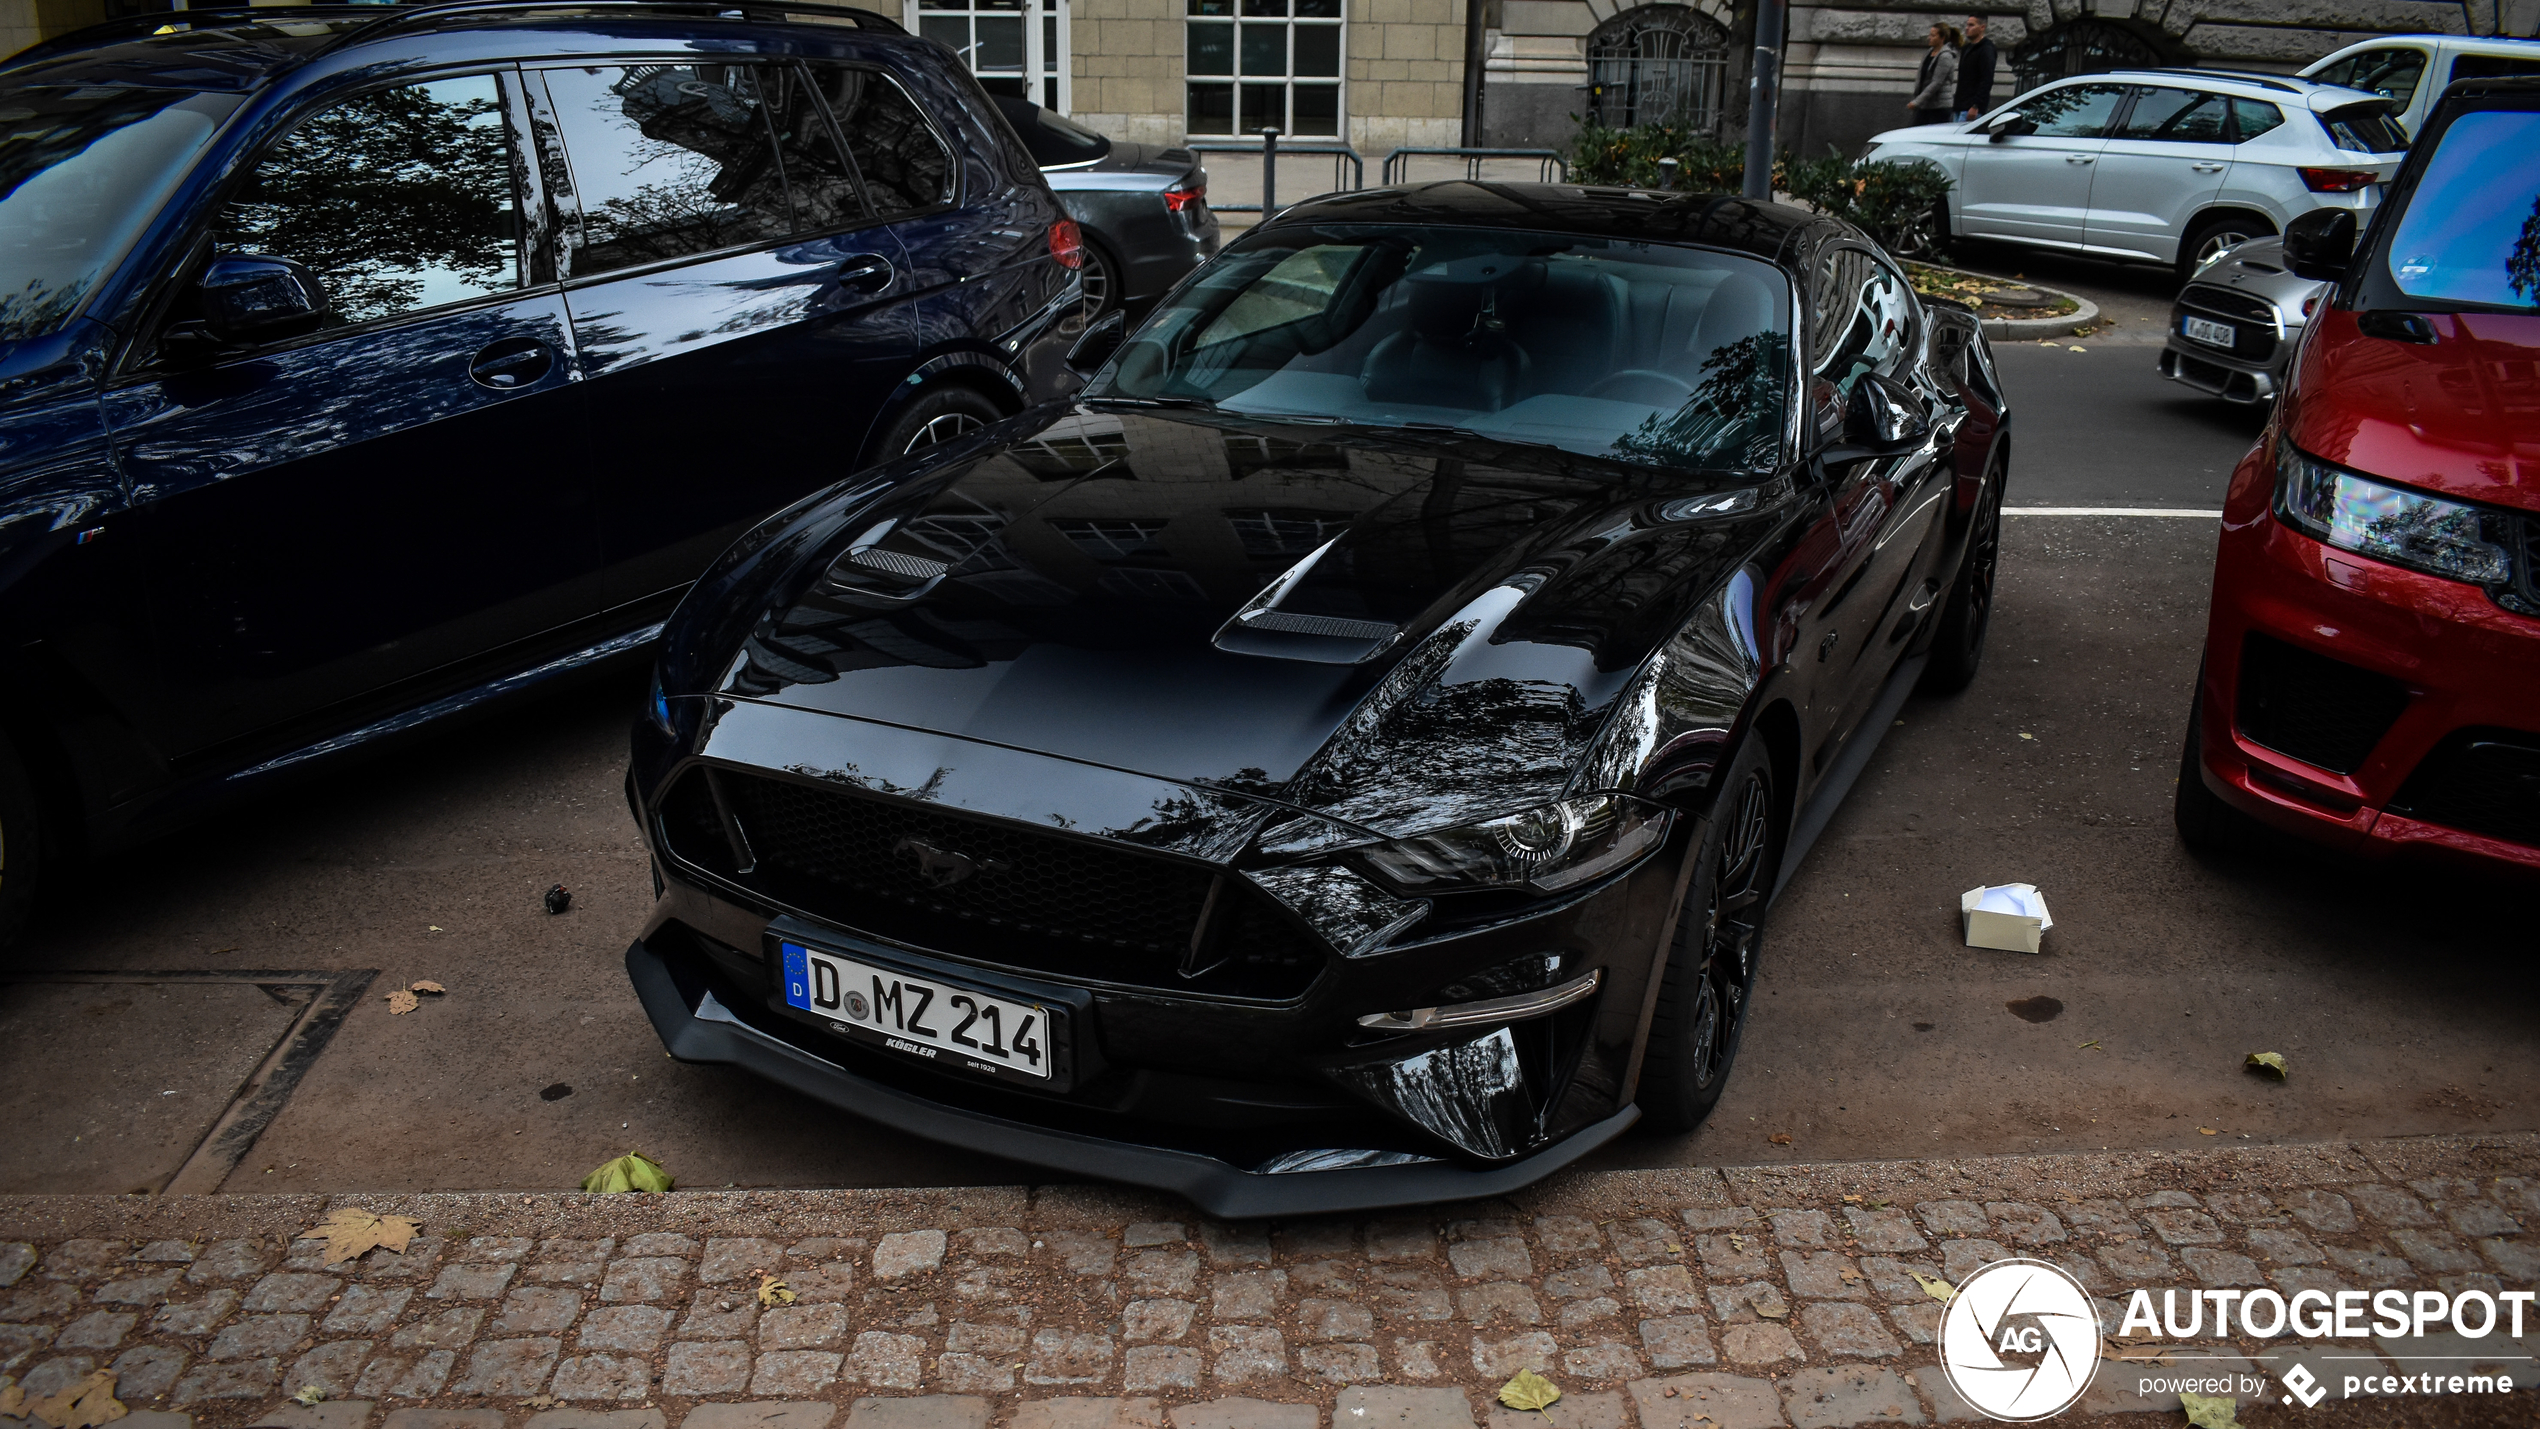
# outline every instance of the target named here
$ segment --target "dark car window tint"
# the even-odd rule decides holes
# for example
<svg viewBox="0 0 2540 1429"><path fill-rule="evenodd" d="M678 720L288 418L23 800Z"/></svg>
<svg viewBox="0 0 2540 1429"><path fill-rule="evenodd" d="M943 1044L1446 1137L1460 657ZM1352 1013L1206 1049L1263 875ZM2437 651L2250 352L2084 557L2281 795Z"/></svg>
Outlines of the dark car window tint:
<svg viewBox="0 0 2540 1429"><path fill-rule="evenodd" d="M767 100L794 205L796 233L815 234L855 226L868 216L856 177L803 74L790 68L772 68L764 73Z"/></svg>
<svg viewBox="0 0 2540 1429"><path fill-rule="evenodd" d="M262 156L248 178L215 213L211 231L216 253L254 253L293 259L309 267L323 282L336 322L357 323L515 289L520 285L516 203L508 138L495 77L475 75L373 92L330 107L296 126Z"/></svg>
<svg viewBox="0 0 2540 1429"><path fill-rule="evenodd" d="M2449 76L2453 80L2540 75L2540 56L2514 56L2472 54L2456 57Z"/></svg>
<svg viewBox="0 0 2540 1429"><path fill-rule="evenodd" d="M795 226L754 66L641 66L557 69L545 72L580 199L583 238L573 266L579 276L781 238Z"/></svg>
<svg viewBox="0 0 2540 1429"><path fill-rule="evenodd" d="M2106 131L2125 90L2118 85L2094 84L2065 87L2039 95L2020 106L2021 114L2036 124L2037 137L2098 137Z"/></svg>
<svg viewBox="0 0 2540 1429"><path fill-rule="evenodd" d="M2310 76L2316 82L2361 90L2389 97L2401 108L2406 108L2423 76L2428 56L2422 51L2410 48L2366 50Z"/></svg>
<svg viewBox="0 0 2540 1429"><path fill-rule="evenodd" d="M0 342L48 334L71 316L191 167L222 121L242 102L238 95L102 86L71 88L43 86L0 90L0 234Z"/></svg>
<svg viewBox="0 0 2540 1429"><path fill-rule="evenodd" d="M2178 142L2220 142L2225 137L2227 98L2206 92L2163 87L2138 90L2135 103L2117 137L2130 139Z"/></svg>
<svg viewBox="0 0 2540 1429"><path fill-rule="evenodd" d="M2540 112L2516 110L2464 113L2447 128L2412 192L2387 248L2391 276L2401 292L2415 298L2521 308L2540 306L2540 194L2540 168L2530 157L2540 146Z"/></svg>
<svg viewBox="0 0 2540 1429"><path fill-rule="evenodd" d="M1048 109L1016 96L998 95L992 97L999 111L1016 130L1035 165L1046 168L1092 162L1107 156L1113 145L1108 138Z"/></svg>
<svg viewBox="0 0 2540 1429"><path fill-rule="evenodd" d="M2244 142L2276 129L2284 123L2284 115L2279 107L2269 102L2236 97L2232 102L2237 141Z"/></svg>
<svg viewBox="0 0 2540 1429"><path fill-rule="evenodd" d="M895 83L876 71L846 66L816 65L809 67L862 173L875 207L886 214L929 208L953 199L951 158L913 103Z"/></svg>
<svg viewBox="0 0 2540 1429"><path fill-rule="evenodd" d="M2381 106L2359 105L2316 116L2338 149L2364 153L2394 153L2404 151L2408 144L2405 133Z"/></svg>

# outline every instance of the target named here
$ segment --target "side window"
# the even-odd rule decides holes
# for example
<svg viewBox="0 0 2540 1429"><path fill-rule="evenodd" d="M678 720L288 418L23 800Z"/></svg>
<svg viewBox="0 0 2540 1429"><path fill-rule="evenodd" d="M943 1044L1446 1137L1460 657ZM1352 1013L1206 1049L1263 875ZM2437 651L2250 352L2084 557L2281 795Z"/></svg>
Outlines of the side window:
<svg viewBox="0 0 2540 1429"><path fill-rule="evenodd" d="M815 234L851 227L865 221L867 212L853 166L847 159L805 74L788 66L766 71L769 110L793 203L796 233Z"/></svg>
<svg viewBox="0 0 2540 1429"><path fill-rule="evenodd" d="M583 237L572 267L576 277L780 238L794 230L794 219L754 65L650 65L557 69L544 72L579 196Z"/></svg>
<svg viewBox="0 0 2540 1429"><path fill-rule="evenodd" d="M2174 142L2222 142L2225 136L2228 101L2223 95L2165 87L2139 89L2126 121L2115 137Z"/></svg>
<svg viewBox="0 0 2540 1429"><path fill-rule="evenodd" d="M2540 57L2509 56L2486 54L2462 54L2454 60L2450 74L2451 80L2540 75Z"/></svg>
<svg viewBox="0 0 2540 1429"><path fill-rule="evenodd" d="M816 86L822 93L863 177L874 206L886 215L921 210L952 201L954 196L952 158L904 91L878 71L856 67L816 64L808 67Z"/></svg>
<svg viewBox="0 0 2540 1429"><path fill-rule="evenodd" d="M2269 102L2236 98L2232 102L2236 131L2236 142L2245 142L2275 129L2284 123L2284 116L2280 108Z"/></svg>
<svg viewBox="0 0 2540 1429"><path fill-rule="evenodd" d="M2343 63L2344 78L2322 81L2381 95L2392 99L2400 109L2406 108L2421 81L2427 62L2426 52L2411 48L2372 49L2358 54Z"/></svg>
<svg viewBox="0 0 2540 1429"><path fill-rule="evenodd" d="M259 254L293 259L312 269L324 284L336 323L364 323L521 287L518 211L510 143L496 77L474 75L373 92L339 103L297 124L272 147L212 219L213 250L222 254Z"/></svg>
<svg viewBox="0 0 2540 1429"><path fill-rule="evenodd" d="M2120 85L2088 84L2064 87L2038 95L2022 105L2019 112L2036 124L2037 137L2099 137L2107 131L2126 89Z"/></svg>

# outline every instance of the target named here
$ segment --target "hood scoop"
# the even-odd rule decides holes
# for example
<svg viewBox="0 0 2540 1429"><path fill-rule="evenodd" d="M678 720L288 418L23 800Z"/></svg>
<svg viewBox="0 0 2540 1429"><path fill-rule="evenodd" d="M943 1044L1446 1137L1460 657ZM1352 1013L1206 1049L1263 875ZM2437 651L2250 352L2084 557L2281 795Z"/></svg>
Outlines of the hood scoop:
<svg viewBox="0 0 2540 1429"><path fill-rule="evenodd" d="M1219 629L1211 640L1216 648L1232 653L1331 664L1359 664L1388 648L1401 631L1395 623L1280 608L1282 602L1298 592L1314 569L1343 539L1335 537L1310 553L1262 590Z"/></svg>

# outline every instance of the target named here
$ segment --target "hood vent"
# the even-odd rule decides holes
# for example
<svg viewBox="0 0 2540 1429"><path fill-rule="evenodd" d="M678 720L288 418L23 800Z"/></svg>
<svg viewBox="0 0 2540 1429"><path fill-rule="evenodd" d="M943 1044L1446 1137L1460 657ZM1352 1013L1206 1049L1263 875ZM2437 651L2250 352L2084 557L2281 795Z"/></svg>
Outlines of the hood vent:
<svg viewBox="0 0 2540 1429"><path fill-rule="evenodd" d="M1341 538L1336 536L1311 552L1261 591L1218 630L1211 643L1227 652L1332 664L1355 664L1370 658L1389 646L1400 627L1388 622L1279 610L1280 601L1295 592Z"/></svg>
<svg viewBox="0 0 2540 1429"><path fill-rule="evenodd" d="M1355 641L1376 642L1390 637L1399 627L1389 623L1294 613L1276 610L1264 610L1238 617L1238 623L1247 630L1282 632Z"/></svg>

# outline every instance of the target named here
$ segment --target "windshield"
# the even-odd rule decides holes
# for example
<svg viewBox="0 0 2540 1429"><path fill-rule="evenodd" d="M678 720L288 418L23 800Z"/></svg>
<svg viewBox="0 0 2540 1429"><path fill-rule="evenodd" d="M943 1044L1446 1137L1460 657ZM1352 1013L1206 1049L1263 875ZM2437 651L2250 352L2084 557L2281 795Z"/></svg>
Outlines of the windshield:
<svg viewBox="0 0 2540 1429"><path fill-rule="evenodd" d="M223 119L241 102L240 96L162 89L99 86L78 88L28 87L0 90L0 341L51 333L76 312L194 161Z"/></svg>
<svg viewBox="0 0 2540 1429"><path fill-rule="evenodd" d="M1112 150L1110 139L1059 114L1016 96L997 95L994 102L1018 133L1037 166L1048 168L1100 160Z"/></svg>
<svg viewBox="0 0 2540 1429"><path fill-rule="evenodd" d="M2461 115L2446 129L2417 182L2388 247L2390 274L2401 292L2413 298L2524 308L2540 305L2540 167L2529 160L2540 147L2540 111L2486 111Z"/></svg>
<svg viewBox="0 0 2540 1429"><path fill-rule="evenodd" d="M1210 264L1123 347L1106 384L1089 395L1200 401L1234 413L1384 426L1431 426L1624 461L1683 468L1761 468L1777 461L1788 406L1788 286L1775 268L1748 258L1662 244L1451 227L1324 225L1264 233Z"/></svg>

